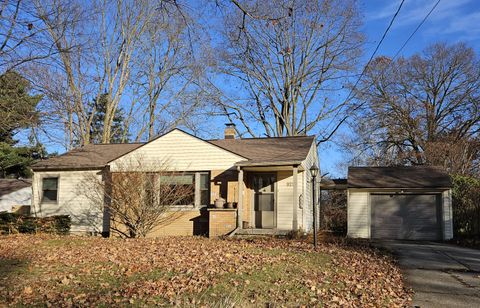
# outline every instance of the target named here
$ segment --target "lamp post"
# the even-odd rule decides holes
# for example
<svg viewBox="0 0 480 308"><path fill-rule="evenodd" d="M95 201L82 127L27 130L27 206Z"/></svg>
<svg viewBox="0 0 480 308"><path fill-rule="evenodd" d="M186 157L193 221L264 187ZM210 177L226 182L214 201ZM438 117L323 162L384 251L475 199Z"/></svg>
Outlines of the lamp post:
<svg viewBox="0 0 480 308"><path fill-rule="evenodd" d="M314 164L313 164L310 169L311 174L312 178L312 191L313 219L313 230L314 248L317 249L317 231L318 233L317 226L317 219L316 198L316 177L318 176L319 168Z"/></svg>

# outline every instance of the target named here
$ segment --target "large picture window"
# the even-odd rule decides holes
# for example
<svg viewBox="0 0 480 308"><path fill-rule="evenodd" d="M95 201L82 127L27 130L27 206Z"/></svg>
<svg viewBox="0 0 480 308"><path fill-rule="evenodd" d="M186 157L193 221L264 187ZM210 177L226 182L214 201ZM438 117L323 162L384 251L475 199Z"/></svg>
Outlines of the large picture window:
<svg viewBox="0 0 480 308"><path fill-rule="evenodd" d="M173 174L161 175L159 178L159 182L164 195L166 200L165 201L172 205L195 205L195 174L186 173L184 174Z"/></svg>
<svg viewBox="0 0 480 308"><path fill-rule="evenodd" d="M210 203L210 176L209 172L186 172L184 173L176 173L155 175L156 179L155 182L159 184L162 191L162 196L170 196L171 200L166 199L164 202L169 202L170 205L185 206L194 206L199 207L208 206Z"/></svg>
<svg viewBox="0 0 480 308"><path fill-rule="evenodd" d="M58 198L58 177L49 177L47 178L43 178L42 181L42 202L57 202Z"/></svg>

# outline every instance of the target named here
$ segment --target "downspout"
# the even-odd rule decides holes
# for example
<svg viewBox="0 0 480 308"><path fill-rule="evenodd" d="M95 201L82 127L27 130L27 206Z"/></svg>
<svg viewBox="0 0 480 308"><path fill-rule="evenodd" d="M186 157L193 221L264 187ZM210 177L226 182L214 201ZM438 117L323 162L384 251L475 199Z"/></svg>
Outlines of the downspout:
<svg viewBox="0 0 480 308"><path fill-rule="evenodd" d="M234 236L241 228L237 226L234 230L229 233L228 236L230 238Z"/></svg>

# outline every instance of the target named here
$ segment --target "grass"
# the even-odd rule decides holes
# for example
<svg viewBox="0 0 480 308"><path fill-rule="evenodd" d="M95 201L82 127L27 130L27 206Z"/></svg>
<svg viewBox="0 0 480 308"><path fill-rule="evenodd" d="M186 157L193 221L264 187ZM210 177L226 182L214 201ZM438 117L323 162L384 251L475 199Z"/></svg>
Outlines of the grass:
<svg viewBox="0 0 480 308"><path fill-rule="evenodd" d="M218 283L214 286L209 288L204 295L205 299L210 302L217 300L219 296L234 293L236 297L251 304L262 303L268 305L273 305L277 299L283 304L289 306L294 306L304 302L304 296L315 296L315 294L299 277L300 271L304 269L314 270L320 268L325 268L330 265L326 262L329 258L323 254L305 253L288 253L286 257L290 259L290 264L296 264L298 268L286 266L281 264L263 266L260 270L239 273L235 273L223 275ZM276 255L284 253L280 248L273 250L268 250L268 254L272 254Z"/></svg>
<svg viewBox="0 0 480 308"><path fill-rule="evenodd" d="M401 277L394 263L388 257L363 245L359 247L347 245L341 241L333 243L323 243L318 251L312 251L311 245L301 240L286 240L270 238L241 240L218 240L193 237L127 240L86 237L35 235L0 236L0 305L42 305L64 306L69 304L104 306L120 305L149 306L157 305L195 307L296 306L341 306L348 303L357 306L371 304L375 306L401 306L409 304L409 294L405 291Z"/></svg>

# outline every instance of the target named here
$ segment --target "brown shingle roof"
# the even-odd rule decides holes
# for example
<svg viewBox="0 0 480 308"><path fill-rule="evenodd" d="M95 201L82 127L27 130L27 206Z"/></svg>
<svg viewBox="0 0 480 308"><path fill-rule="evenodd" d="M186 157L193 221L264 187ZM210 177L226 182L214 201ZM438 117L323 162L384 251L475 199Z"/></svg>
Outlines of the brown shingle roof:
<svg viewBox="0 0 480 308"><path fill-rule="evenodd" d="M300 136L296 137L260 138L234 139L227 139L205 140L207 142L244 157L247 158L249 163L273 164L282 162L303 161L307 156L311 146L314 141L314 136ZM35 163L32 167L33 170L58 169L99 168L103 167L113 160L143 145L145 143L135 143L131 144L91 144L78 149L73 150L59 156Z"/></svg>
<svg viewBox="0 0 480 308"><path fill-rule="evenodd" d="M92 168L103 168L108 162L129 152L137 148L143 144L141 143L133 143L129 144L90 144L78 149L75 149L64 154L45 160L36 162L32 167L33 170L48 169L59 169Z"/></svg>
<svg viewBox="0 0 480 308"><path fill-rule="evenodd" d="M325 178L321 178L320 185L321 189L324 190L346 190L348 186L347 179L335 179Z"/></svg>
<svg viewBox="0 0 480 308"><path fill-rule="evenodd" d="M260 138L230 139L224 139L210 140L211 143L242 156L248 158L248 163L267 163L299 161L305 160L315 138L314 136L299 136L295 137Z"/></svg>
<svg viewBox="0 0 480 308"><path fill-rule="evenodd" d="M348 187L353 188L441 188L452 187L452 183L448 174L440 169L435 167L417 166L410 167L349 167L348 172Z"/></svg>
<svg viewBox="0 0 480 308"><path fill-rule="evenodd" d="M0 196L2 196L21 189L26 187L30 187L31 185L31 180L27 179L0 179Z"/></svg>

